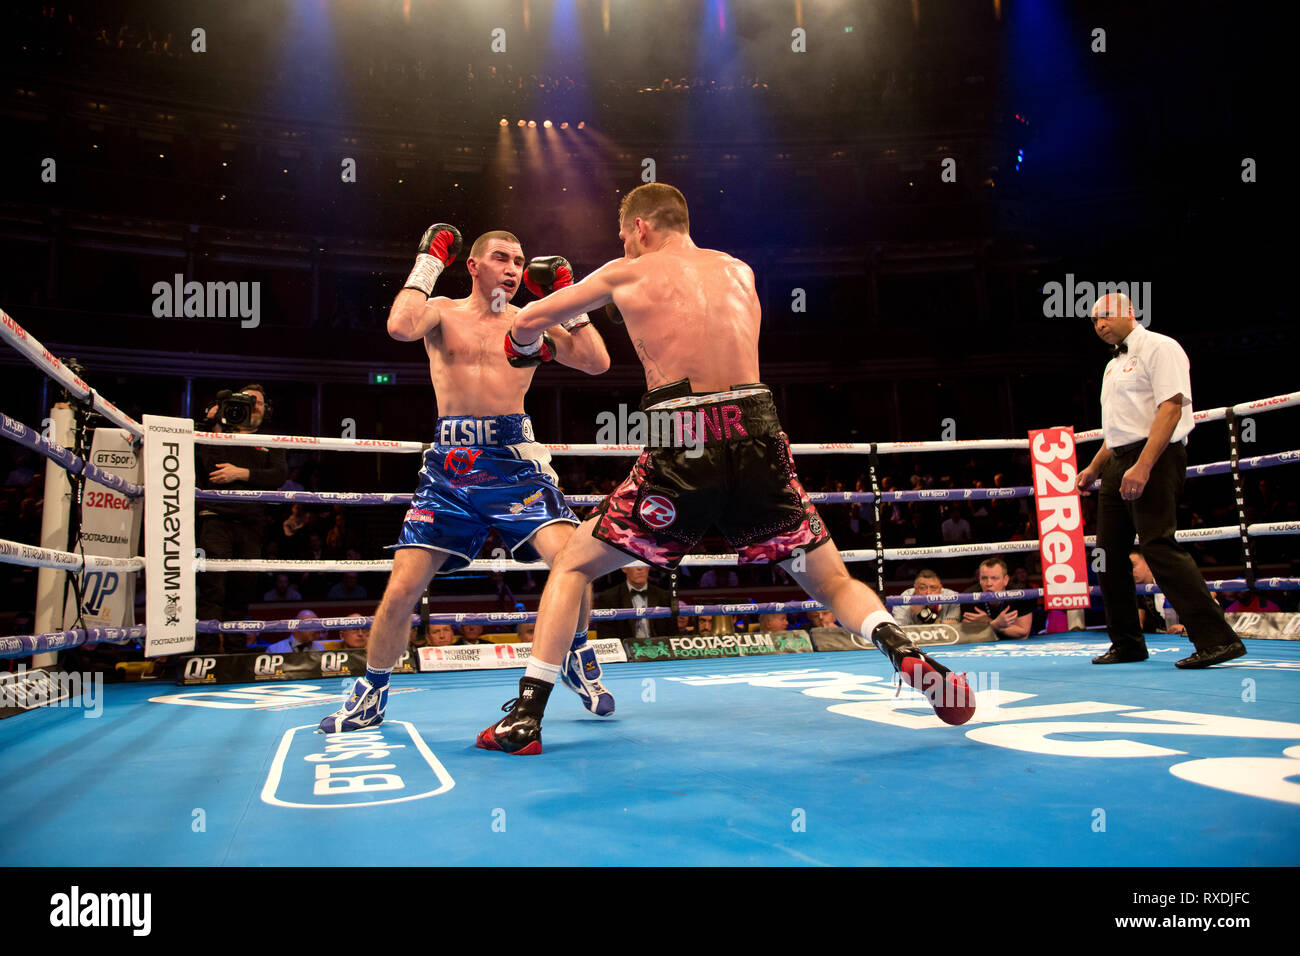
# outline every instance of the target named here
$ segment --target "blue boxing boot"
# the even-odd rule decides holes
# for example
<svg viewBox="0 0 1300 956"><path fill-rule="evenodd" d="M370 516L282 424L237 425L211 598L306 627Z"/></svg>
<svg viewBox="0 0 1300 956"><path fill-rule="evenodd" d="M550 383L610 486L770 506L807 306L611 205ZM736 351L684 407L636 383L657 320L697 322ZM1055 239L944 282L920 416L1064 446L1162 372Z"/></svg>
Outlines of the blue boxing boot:
<svg viewBox="0 0 1300 956"><path fill-rule="evenodd" d="M597 716L609 716L614 713L615 705L613 696L601 683L602 672L595 651L587 642L587 633L583 631L576 635L570 651L566 655L560 669L560 677L565 686L578 695L585 709Z"/></svg>
<svg viewBox="0 0 1300 956"><path fill-rule="evenodd" d="M366 675L356 679L342 707L321 721L318 729L327 735L379 726L383 721L389 686L389 671L377 672L367 668Z"/></svg>

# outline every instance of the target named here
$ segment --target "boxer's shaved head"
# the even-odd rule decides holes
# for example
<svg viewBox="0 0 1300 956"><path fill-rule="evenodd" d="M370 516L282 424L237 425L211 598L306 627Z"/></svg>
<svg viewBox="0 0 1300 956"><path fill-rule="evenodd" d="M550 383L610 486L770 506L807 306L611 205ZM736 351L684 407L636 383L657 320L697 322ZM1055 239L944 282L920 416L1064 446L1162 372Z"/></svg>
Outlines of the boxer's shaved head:
<svg viewBox="0 0 1300 956"><path fill-rule="evenodd" d="M490 241L496 239L522 246L519 240L512 234L503 230L493 230L480 235L473 243L469 254L470 258L478 259L482 257Z"/></svg>
<svg viewBox="0 0 1300 956"><path fill-rule="evenodd" d="M689 217L686 201L682 193L674 187L660 183L649 183L633 190L623 197L619 207L619 219L620 225L636 218L642 218L656 231L689 232Z"/></svg>

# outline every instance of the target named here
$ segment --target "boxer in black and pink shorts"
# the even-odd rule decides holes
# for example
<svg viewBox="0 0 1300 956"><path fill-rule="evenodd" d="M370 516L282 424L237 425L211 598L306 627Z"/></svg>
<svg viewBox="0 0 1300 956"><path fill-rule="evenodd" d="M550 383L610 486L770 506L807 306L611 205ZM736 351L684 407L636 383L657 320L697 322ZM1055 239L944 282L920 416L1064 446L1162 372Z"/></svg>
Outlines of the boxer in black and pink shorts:
<svg viewBox="0 0 1300 956"><path fill-rule="evenodd" d="M672 569L714 525L738 554L740 564L776 563L826 543L830 536L798 479L787 438L780 425L769 388L761 384L740 385L723 392L693 394L687 379L647 392L640 408L650 419L650 434L663 437L645 448L629 475L599 507L593 536L649 564Z"/></svg>

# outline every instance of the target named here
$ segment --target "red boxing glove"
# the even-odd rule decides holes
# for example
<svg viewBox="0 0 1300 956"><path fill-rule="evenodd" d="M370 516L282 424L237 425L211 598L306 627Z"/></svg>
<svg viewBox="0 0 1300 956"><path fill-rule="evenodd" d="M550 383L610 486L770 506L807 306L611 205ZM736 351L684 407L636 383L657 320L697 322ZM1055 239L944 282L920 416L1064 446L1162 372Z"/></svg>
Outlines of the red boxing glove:
<svg viewBox="0 0 1300 956"><path fill-rule="evenodd" d="M447 223L438 223L429 227L421 238L417 252L433 255L446 266L453 263L463 247L463 239L457 228Z"/></svg>
<svg viewBox="0 0 1300 956"><path fill-rule="evenodd" d="M553 340L549 334L545 332L535 342L523 345L515 340L511 331L507 332L504 342L504 349L508 362L512 367L523 368L535 366L555 360L555 348Z"/></svg>
<svg viewBox="0 0 1300 956"><path fill-rule="evenodd" d="M539 298L543 297L558 289L569 287L573 284L573 274L571 264L561 256L535 257L527 266L524 276L524 282L529 291Z"/></svg>
<svg viewBox="0 0 1300 956"><path fill-rule="evenodd" d="M429 227L421 238L417 251L416 263L403 288L413 289L423 292L427 297L432 295L433 287L443 270L455 260L463 246L463 239L457 228L447 223L438 223Z"/></svg>

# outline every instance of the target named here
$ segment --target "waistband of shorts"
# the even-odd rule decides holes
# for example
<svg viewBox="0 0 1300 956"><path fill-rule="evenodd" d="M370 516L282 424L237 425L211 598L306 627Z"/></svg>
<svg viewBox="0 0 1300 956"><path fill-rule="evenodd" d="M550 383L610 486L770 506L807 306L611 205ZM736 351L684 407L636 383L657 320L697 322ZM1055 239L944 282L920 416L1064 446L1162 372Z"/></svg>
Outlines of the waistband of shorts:
<svg viewBox="0 0 1300 956"><path fill-rule="evenodd" d="M643 396L640 406L642 411L654 411L707 406L715 404L732 403L748 398L765 397L770 400L771 390L762 383L751 383L736 385L722 391L699 393L693 391L689 379L683 379L649 391Z"/></svg>
<svg viewBox="0 0 1300 956"><path fill-rule="evenodd" d="M459 446L497 447L536 442L530 417L525 413L507 415L478 417L468 416L453 416L439 417L435 424L433 445L446 447Z"/></svg>

